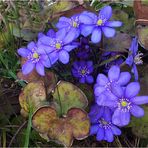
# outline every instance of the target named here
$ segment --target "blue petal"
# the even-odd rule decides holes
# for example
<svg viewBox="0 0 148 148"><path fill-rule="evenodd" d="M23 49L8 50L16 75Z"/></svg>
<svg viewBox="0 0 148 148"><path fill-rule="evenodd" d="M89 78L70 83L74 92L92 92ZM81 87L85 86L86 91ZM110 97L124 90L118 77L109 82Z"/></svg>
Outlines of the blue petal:
<svg viewBox="0 0 148 148"><path fill-rule="evenodd" d="M134 49L132 49L134 57L135 56L136 56L138 49L138 40L136 36L134 39L133 37L132 44L132 48Z"/></svg>
<svg viewBox="0 0 148 148"><path fill-rule="evenodd" d="M69 23L70 22L70 18L64 17L60 17L59 20L60 21Z"/></svg>
<svg viewBox="0 0 148 148"><path fill-rule="evenodd" d="M49 54L48 53L48 58L51 64L51 65L55 63L58 59L58 53L57 52L53 52Z"/></svg>
<svg viewBox="0 0 148 148"><path fill-rule="evenodd" d="M108 21L110 22L106 22L105 25L105 26L112 27L118 27L122 26L122 22L120 21Z"/></svg>
<svg viewBox="0 0 148 148"><path fill-rule="evenodd" d="M91 37L91 41L94 43L99 43L101 39L102 33L101 34L101 29L99 28L95 28L92 33Z"/></svg>
<svg viewBox="0 0 148 148"><path fill-rule="evenodd" d="M112 37L116 36L115 35L115 29L108 27L102 27L102 31L103 30L105 36L109 38Z"/></svg>
<svg viewBox="0 0 148 148"><path fill-rule="evenodd" d="M97 77L97 84L101 86L104 86L109 82L107 77L103 74L99 74Z"/></svg>
<svg viewBox="0 0 148 148"><path fill-rule="evenodd" d="M75 48L77 48L77 45L67 45L62 48L67 51L68 52L69 52Z"/></svg>
<svg viewBox="0 0 148 148"><path fill-rule="evenodd" d="M140 86L138 82L132 82L128 84L125 90L125 97L129 98L133 98L134 97L138 94L140 90Z"/></svg>
<svg viewBox="0 0 148 148"><path fill-rule="evenodd" d="M79 17L80 22L86 24L93 24L93 19L89 16L85 14L82 13Z"/></svg>
<svg viewBox="0 0 148 148"><path fill-rule="evenodd" d="M105 6L100 10L99 15L99 16L103 17L103 19L109 20L112 15L112 8L109 6Z"/></svg>
<svg viewBox="0 0 148 148"><path fill-rule="evenodd" d="M30 42L27 46L28 49L32 51L32 48L33 50L36 46L35 42L31 41L33 42Z"/></svg>
<svg viewBox="0 0 148 148"><path fill-rule="evenodd" d="M140 117L144 116L144 110L140 107L136 105L132 105L131 109L130 110L131 114L136 117Z"/></svg>
<svg viewBox="0 0 148 148"><path fill-rule="evenodd" d="M37 53L42 54L46 54L50 53L56 49L52 47L45 45L41 44L39 45L38 46Z"/></svg>
<svg viewBox="0 0 148 148"><path fill-rule="evenodd" d="M79 82L81 83L85 83L85 77L81 77L83 78L80 78Z"/></svg>
<svg viewBox="0 0 148 148"><path fill-rule="evenodd" d="M56 26L58 29L65 28L67 28L71 25L67 22L61 21L57 23Z"/></svg>
<svg viewBox="0 0 148 148"><path fill-rule="evenodd" d="M121 86L114 84L111 85L111 90L113 94L120 98L122 98L124 96L124 92Z"/></svg>
<svg viewBox="0 0 148 148"><path fill-rule="evenodd" d="M114 124L120 126L121 126L121 119L120 115L121 117L120 110L117 108L114 112L112 118L113 125Z"/></svg>
<svg viewBox="0 0 148 148"><path fill-rule="evenodd" d="M63 40L64 44L67 44L71 42L75 39L76 34L75 33L75 29L73 27L67 34Z"/></svg>
<svg viewBox="0 0 148 148"><path fill-rule="evenodd" d="M90 84L94 82L94 78L91 76L87 76L86 78L86 82Z"/></svg>
<svg viewBox="0 0 148 148"><path fill-rule="evenodd" d="M36 71L42 76L46 75L45 74L44 67L39 61L36 65Z"/></svg>
<svg viewBox="0 0 148 148"><path fill-rule="evenodd" d="M85 11L81 14L84 14L90 17L93 21L94 22L98 21L97 20L97 15L91 12Z"/></svg>
<svg viewBox="0 0 148 148"><path fill-rule="evenodd" d="M137 64L133 64L132 72L134 73L135 81L138 81L138 71L136 65Z"/></svg>
<svg viewBox="0 0 148 148"><path fill-rule="evenodd" d="M63 64L67 64L69 61L69 55L67 51L63 50L59 52L59 62L60 60Z"/></svg>
<svg viewBox="0 0 148 148"><path fill-rule="evenodd" d="M53 39L47 36L44 36L40 38L39 41L44 44L50 46L50 44L53 44Z"/></svg>
<svg viewBox="0 0 148 148"><path fill-rule="evenodd" d="M81 30L81 34L85 37L86 37L91 34L94 28L94 25L81 25L80 30Z"/></svg>
<svg viewBox="0 0 148 148"><path fill-rule="evenodd" d="M23 57L27 57L29 54L30 52L31 51L26 48L19 48L17 51L19 55Z"/></svg>
<svg viewBox="0 0 148 148"><path fill-rule="evenodd" d="M128 125L130 121L130 114L127 110L127 112L123 111L120 111L120 113L121 125L124 126Z"/></svg>
<svg viewBox="0 0 148 148"><path fill-rule="evenodd" d="M104 129L99 127L96 138L99 142L100 141L104 139L104 133L105 135L104 130Z"/></svg>
<svg viewBox="0 0 148 148"><path fill-rule="evenodd" d="M135 104L139 105L143 104L147 104L148 102L148 96L139 96L135 97L129 100Z"/></svg>
<svg viewBox="0 0 148 148"><path fill-rule="evenodd" d="M49 59L48 55L41 55L41 62L44 66L48 68L51 67L51 63Z"/></svg>
<svg viewBox="0 0 148 148"><path fill-rule="evenodd" d="M126 65L127 63L130 67L132 65L134 61L133 60L133 56L131 55L129 55L125 62L126 62Z"/></svg>
<svg viewBox="0 0 148 148"><path fill-rule="evenodd" d="M104 107L104 111L103 118L108 122L112 121L111 120L111 111L108 107Z"/></svg>
<svg viewBox="0 0 148 148"><path fill-rule="evenodd" d="M53 29L49 29L47 33L46 32L47 36L48 36L52 38L55 38L56 36L55 31Z"/></svg>
<svg viewBox="0 0 148 148"><path fill-rule="evenodd" d="M66 29L64 28L62 29L60 29L60 30L56 32L56 38L60 40L60 41L64 39L66 35Z"/></svg>
<svg viewBox="0 0 148 148"><path fill-rule="evenodd" d="M114 135L121 135L121 130L115 126L113 124L111 128Z"/></svg>
<svg viewBox="0 0 148 148"><path fill-rule="evenodd" d="M95 88L94 91L95 96L98 96L106 90L107 89L103 86L99 86Z"/></svg>
<svg viewBox="0 0 148 148"><path fill-rule="evenodd" d="M22 73L25 75L29 74L34 68L35 64L30 61L27 61L22 67Z"/></svg>
<svg viewBox="0 0 148 148"><path fill-rule="evenodd" d="M113 142L114 138L111 128L110 130L109 128L105 130L105 139L109 142Z"/></svg>
<svg viewBox="0 0 148 148"><path fill-rule="evenodd" d="M38 33L38 38L40 38L44 36L45 35L41 32Z"/></svg>
<svg viewBox="0 0 148 148"><path fill-rule="evenodd" d="M121 85L122 86L126 85L130 80L131 78L131 76L129 72L121 72L120 74L119 81L118 79L117 84Z"/></svg>
<svg viewBox="0 0 148 148"><path fill-rule="evenodd" d="M90 135L92 135L96 134L99 128L98 124L94 124L96 125L92 125L90 128Z"/></svg>
<svg viewBox="0 0 148 148"><path fill-rule="evenodd" d="M120 68L117 66L113 66L109 69L108 76L110 81L118 81L120 74Z"/></svg>

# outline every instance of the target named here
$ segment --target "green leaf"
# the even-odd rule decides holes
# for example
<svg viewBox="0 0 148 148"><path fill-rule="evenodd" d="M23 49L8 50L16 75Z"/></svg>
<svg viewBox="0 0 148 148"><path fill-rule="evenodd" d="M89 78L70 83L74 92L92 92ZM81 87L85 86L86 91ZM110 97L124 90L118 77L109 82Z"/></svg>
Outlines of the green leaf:
<svg viewBox="0 0 148 148"><path fill-rule="evenodd" d="M67 113L67 112L70 108L75 107L83 108L87 107L88 103L87 99L84 93L76 86L69 82L64 81L60 81L55 89L53 93L54 100L56 104L56 108L59 115L63 115Z"/></svg>

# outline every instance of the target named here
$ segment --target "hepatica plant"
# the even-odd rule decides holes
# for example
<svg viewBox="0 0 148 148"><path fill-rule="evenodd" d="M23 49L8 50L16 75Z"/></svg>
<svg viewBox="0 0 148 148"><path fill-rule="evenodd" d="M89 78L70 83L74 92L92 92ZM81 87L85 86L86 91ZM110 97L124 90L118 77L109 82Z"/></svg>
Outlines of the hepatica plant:
<svg viewBox="0 0 148 148"><path fill-rule="evenodd" d="M22 47L17 50L23 60L22 65L22 72L20 78L28 82L27 86L22 91L19 98L20 104L22 108L21 112L23 116L27 117L30 112L29 109L29 105L33 106L32 122L32 126L45 140L55 140L66 146L71 146L74 139L80 140L92 135L96 135L96 140L101 141L114 142L114 136L122 135L120 127L127 126L131 120L131 116L139 118L144 117L144 109L139 105L148 104L148 96L144 95L140 97L140 82L138 82L138 71L136 65L143 64L142 59L143 54L138 51L138 39L136 36L131 42L131 37L126 34L128 38L124 45L120 42L115 42L114 38L116 35L115 27L122 27L123 23L118 20L114 20L111 18L113 13L111 6L104 6L97 14L96 12L84 11L69 17L64 16L60 17L54 28L49 29L47 33L39 32L37 41L31 41L26 47ZM103 47L107 47L107 43L104 40L110 41L110 48L120 49L129 49L128 55L120 51L108 51ZM127 64L132 67L132 72L130 74L130 70L124 71L121 68ZM91 109L88 114L85 110L87 106ZM121 34L125 37L125 33L119 33L119 30L117 35ZM131 43L131 47L127 47L126 42L127 44ZM133 72L135 77L134 80L132 74ZM92 105L87 102L93 102Z"/></svg>

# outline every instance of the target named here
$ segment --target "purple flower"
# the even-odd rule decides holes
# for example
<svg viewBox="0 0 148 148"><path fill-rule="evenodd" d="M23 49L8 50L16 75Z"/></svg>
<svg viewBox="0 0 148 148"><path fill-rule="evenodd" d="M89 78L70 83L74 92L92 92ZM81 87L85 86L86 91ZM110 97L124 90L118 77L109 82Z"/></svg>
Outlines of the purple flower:
<svg viewBox="0 0 148 148"><path fill-rule="evenodd" d="M128 125L130 121L130 118L131 114L136 117L142 117L144 114L144 110L140 107L137 105L146 104L148 103L148 96L137 96L140 90L140 86L138 82L130 82L126 87L122 87L118 85L112 85L111 88L112 92L114 96L115 97L107 97L109 98L103 101L105 102L102 102L104 106L108 106L114 108L114 112L112 117L112 121L115 125L122 126ZM98 101L99 103L99 100Z"/></svg>
<svg viewBox="0 0 148 148"><path fill-rule="evenodd" d="M75 36L74 31L76 31L72 29L71 32L66 33L66 29L60 29L59 31L54 34L53 32L52 36L45 36L45 35L39 38L39 42L42 42L40 43L49 47L44 51L43 50L44 55L45 53L48 54L49 57L52 63L52 59L54 59L54 61L60 60L63 64L67 64L69 61L69 55L68 51L69 52L78 46L70 43L74 40Z"/></svg>
<svg viewBox="0 0 148 148"><path fill-rule="evenodd" d="M63 29L64 27L67 31L75 34L75 38L77 38L80 34L80 26L79 15L74 15L70 18L64 17L60 17L59 21L56 25L56 27L59 29Z"/></svg>
<svg viewBox="0 0 148 148"><path fill-rule="evenodd" d="M93 76L89 75L93 72L93 62L91 61L81 61L79 62L74 62L73 64L72 73L74 77L78 78L80 83L85 83L85 82L89 83L93 83L94 81Z"/></svg>
<svg viewBox="0 0 148 148"><path fill-rule="evenodd" d="M89 53L91 49L90 50L89 44L89 40L87 38L81 37L80 39L80 43L79 43L77 57L81 59L82 60L84 60L88 58L89 57Z"/></svg>
<svg viewBox="0 0 148 148"><path fill-rule="evenodd" d="M105 140L109 142L113 142L114 138L114 135L121 135L121 130L112 123L112 111L107 107L98 106L96 103L95 105L91 107L91 110L89 114L90 120L91 122L90 135L92 135L96 134L96 138L98 141Z"/></svg>
<svg viewBox="0 0 148 148"><path fill-rule="evenodd" d="M102 8L99 13L98 16L95 14L90 12L84 11L81 15L80 13L79 19L81 23L83 23L80 28L81 28L81 34L86 37L87 36L91 34L91 40L93 43L97 43L100 42L102 34L102 30L104 34L107 38L112 37L115 35L115 29L111 28L114 27L120 27L122 24L122 22L118 21L109 21L112 15L112 8L110 6L106 6Z"/></svg>
<svg viewBox="0 0 148 148"><path fill-rule="evenodd" d="M138 80L138 73L136 65L143 64L142 57L140 57L144 54L142 53L138 53L138 42L136 37L134 38L133 38L131 46L129 50L130 52L130 54L126 60L126 64L129 64L127 65L132 66L132 73L134 73L135 79L137 82Z"/></svg>
<svg viewBox="0 0 148 148"><path fill-rule="evenodd" d="M22 48L18 49L18 54L24 58L27 58L27 62L22 66L22 71L24 75L29 74L35 67L36 69L36 70L39 74L43 76L45 75L44 68L45 67L49 68L50 67L52 66L50 65L54 63L50 63L48 56L46 54L42 54L42 50L46 49L47 51L48 47L46 46L39 46L33 42L30 42L27 46L27 48Z"/></svg>
<svg viewBox="0 0 148 148"><path fill-rule="evenodd" d="M108 74L108 78L103 74L98 74L97 79L97 81L94 87L94 92L98 105L103 105L101 101L104 100L108 99L108 97L114 97L111 92L111 85L117 85L124 86L130 81L131 77L130 73L128 72L121 72L120 74L120 70L119 66L113 66L109 69Z"/></svg>

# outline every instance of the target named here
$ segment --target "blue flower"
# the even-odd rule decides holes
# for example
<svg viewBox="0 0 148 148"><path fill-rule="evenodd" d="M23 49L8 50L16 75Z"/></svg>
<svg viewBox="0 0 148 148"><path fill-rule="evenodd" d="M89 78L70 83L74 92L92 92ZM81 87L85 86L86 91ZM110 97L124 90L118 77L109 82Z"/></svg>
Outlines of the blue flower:
<svg viewBox="0 0 148 148"><path fill-rule="evenodd" d="M26 62L22 67L22 71L24 75L29 74L35 67L36 69L36 70L39 74L43 76L45 75L44 68L45 67L49 68L50 67L52 66L50 65L54 63L50 63L49 59L47 55L48 54L43 54L42 50L46 49L47 51L48 47L46 46L39 46L34 42L30 42L27 46L27 48L19 48L18 50L18 54L24 58L28 59L27 60Z"/></svg>
<svg viewBox="0 0 148 148"><path fill-rule="evenodd" d="M91 76L91 74L93 71L93 62L91 61L82 61L78 62L74 62L73 64L72 73L74 77L78 78L80 83L85 83L85 82L89 83L93 83L94 81L93 76Z"/></svg>
<svg viewBox="0 0 148 148"><path fill-rule="evenodd" d="M79 37L80 33L80 26L79 15L74 15L70 18L65 17L61 17L60 16L59 21L56 25L56 26L58 29L62 29L64 28L68 31L66 32L71 32L75 34L75 38Z"/></svg>
<svg viewBox="0 0 148 148"><path fill-rule="evenodd" d="M102 34L102 30L104 34L107 38L112 37L115 35L115 29L111 28L114 27L120 27L122 24L122 22L118 21L109 21L112 15L112 8L110 6L106 6L102 8L99 13L98 16L95 14L91 12L88 12L86 11L81 14L80 13L79 19L81 23L84 23L80 26L81 32L81 34L86 37L87 36L91 34L91 40L93 43L97 43L100 42Z"/></svg>
<svg viewBox="0 0 148 148"><path fill-rule="evenodd" d="M130 81L131 77L130 73L128 72L120 72L120 70L119 66L113 66L109 69L108 74L108 78L103 74L98 74L97 79L97 81L94 87L94 92L96 100L99 106L101 104L102 106L102 100L106 100L109 96L110 98L114 97L111 92L111 85L117 85L124 86ZM101 97L101 102L100 100Z"/></svg>
<svg viewBox="0 0 148 148"><path fill-rule="evenodd" d="M58 60L64 64L67 64L69 61L69 55L68 51L69 52L75 48L77 47L77 45L71 44L74 39L75 39L75 36L74 31L76 30L71 30L71 32L66 33L66 29L60 29L59 31L54 34L56 35L52 34L52 37L44 35L43 36L39 38L39 42L41 42L40 44L48 46L48 48L43 51L44 54L47 53L50 60L52 63ZM53 60L55 61L52 61Z"/></svg>
<svg viewBox="0 0 148 148"><path fill-rule="evenodd" d="M133 38L131 46L129 50L130 52L128 58L126 60L126 64L129 64L127 65L132 66L132 73L134 73L135 79L137 82L138 80L138 73L136 65L143 64L142 57L140 57L144 54L142 53L138 53L138 42L136 37L134 38Z"/></svg>
<svg viewBox="0 0 148 148"><path fill-rule="evenodd" d="M114 112L112 117L112 121L115 125L122 126L128 125L130 121L130 118L131 114L136 117L142 117L144 114L144 110L140 107L137 105L147 104L148 102L148 96L137 96L140 90L140 84L137 82L130 82L126 87L122 87L118 85L113 85L111 86L111 90L114 96L114 97L106 99L104 102L102 102L104 106L108 106L112 108L114 108ZM98 101L99 103L99 100Z"/></svg>
<svg viewBox="0 0 148 148"><path fill-rule="evenodd" d="M89 115L91 124L90 133L90 135L92 135L96 134L96 138L98 141L105 140L108 142L113 142L114 138L114 135L121 135L121 130L112 123L112 111L107 107L98 106L96 103L93 107L92 105Z"/></svg>

